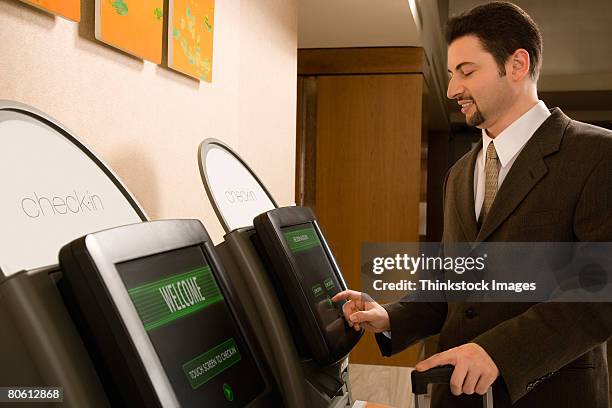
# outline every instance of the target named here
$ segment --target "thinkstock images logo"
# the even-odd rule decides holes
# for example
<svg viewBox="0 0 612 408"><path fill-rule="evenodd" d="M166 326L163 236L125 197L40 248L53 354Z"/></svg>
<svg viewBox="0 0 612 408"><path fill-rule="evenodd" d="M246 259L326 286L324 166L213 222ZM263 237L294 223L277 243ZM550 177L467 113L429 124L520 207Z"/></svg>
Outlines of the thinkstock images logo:
<svg viewBox="0 0 612 408"><path fill-rule="evenodd" d="M104 210L103 200L98 194L92 194L88 191L80 192L74 189L72 193L66 194L44 194L35 192L20 199L20 205L23 212L29 218L36 218L54 216L62 216L95 212Z"/></svg>

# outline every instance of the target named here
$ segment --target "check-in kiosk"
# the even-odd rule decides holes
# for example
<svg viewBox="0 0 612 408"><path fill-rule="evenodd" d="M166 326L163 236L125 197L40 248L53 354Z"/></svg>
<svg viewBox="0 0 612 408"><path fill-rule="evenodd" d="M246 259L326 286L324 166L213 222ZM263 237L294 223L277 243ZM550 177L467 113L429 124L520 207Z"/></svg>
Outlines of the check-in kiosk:
<svg viewBox="0 0 612 408"><path fill-rule="evenodd" d="M146 216L136 201L109 168L65 127L49 116L31 107L11 101L0 101L0 186L2 199L0 203L0 311L0 387L63 387L63 407L107 407L109 403L97 373L60 293L62 277L57 265L57 254L63 244L92 231L146 220ZM35 402L36 407L58 406L57 401Z"/></svg>
<svg viewBox="0 0 612 408"><path fill-rule="evenodd" d="M198 155L201 174L208 197L226 233L224 241L216 247L238 291L258 337L271 364L277 382L283 392L284 404L289 407L346 407L352 403L348 378L348 353L363 334L348 327L341 313L342 304L333 304L329 298L347 287L312 211L300 207L278 208L273 198L246 163L228 146L216 139L207 139L200 146Z"/></svg>
<svg viewBox="0 0 612 408"><path fill-rule="evenodd" d="M45 114L20 103L0 101L0 186L3 198L0 202L0 322L3 332L0 338L0 387L59 387L59 396L28 404L23 393L18 406L55 407L242 407L279 406L275 386L245 318L239 299L216 256L208 235L199 221L161 221L149 223L140 206L109 168L65 127ZM61 267L57 265L61 246Z"/></svg>
<svg viewBox="0 0 612 408"><path fill-rule="evenodd" d="M62 248L60 255L60 265L80 315L81 332L87 332L88 350L96 350L96 363L113 406L170 407L264 407L277 406L256 341L249 327L239 300L218 259L209 237L201 223L196 220L165 220L119 227L87 235Z"/></svg>
<svg viewBox="0 0 612 408"><path fill-rule="evenodd" d="M335 303L330 300L335 294L348 288L324 238L313 212L307 207L286 207L265 212L254 219L254 224L256 231L255 242L273 280L277 282L289 321L294 322L295 338L302 355L311 356L321 366L331 365L345 358L359 340L363 333L348 326L343 316L342 307L345 301Z"/></svg>

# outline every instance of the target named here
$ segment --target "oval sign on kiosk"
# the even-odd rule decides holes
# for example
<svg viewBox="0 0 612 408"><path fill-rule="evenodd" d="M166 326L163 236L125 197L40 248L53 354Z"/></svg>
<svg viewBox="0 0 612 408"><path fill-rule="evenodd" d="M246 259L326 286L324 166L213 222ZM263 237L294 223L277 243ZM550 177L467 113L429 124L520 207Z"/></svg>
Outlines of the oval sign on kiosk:
<svg viewBox="0 0 612 408"><path fill-rule="evenodd" d="M217 139L209 138L203 141L199 147L198 158L200 171L207 194L218 218L227 233L238 228L252 226L253 220L257 215L278 207L271 195L248 165L227 145Z"/></svg>
<svg viewBox="0 0 612 408"><path fill-rule="evenodd" d="M146 216L136 201L108 167L68 130L52 118L29 106L14 102L0 100L0 186L2 193L0 204L0 223L2 230L0 237L0 270L7 276L22 270L57 264L57 252L65 243L87 233L116 226L144 221Z"/></svg>

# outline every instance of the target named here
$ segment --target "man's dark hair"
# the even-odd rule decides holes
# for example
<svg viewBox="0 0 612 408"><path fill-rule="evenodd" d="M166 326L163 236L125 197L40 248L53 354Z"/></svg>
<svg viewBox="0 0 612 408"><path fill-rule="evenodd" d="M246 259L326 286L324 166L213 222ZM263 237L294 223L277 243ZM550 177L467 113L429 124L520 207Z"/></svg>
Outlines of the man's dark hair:
<svg viewBox="0 0 612 408"><path fill-rule="evenodd" d="M481 5L448 20L446 28L446 38L448 46L457 39L469 35L477 36L482 44L484 49L492 55L498 64L501 76L505 75L505 64L509 57L518 49L524 49L529 53L530 63L529 72L532 79L536 81L539 75L542 57L542 37L538 27L528 14L519 7L509 2L497 1Z"/></svg>

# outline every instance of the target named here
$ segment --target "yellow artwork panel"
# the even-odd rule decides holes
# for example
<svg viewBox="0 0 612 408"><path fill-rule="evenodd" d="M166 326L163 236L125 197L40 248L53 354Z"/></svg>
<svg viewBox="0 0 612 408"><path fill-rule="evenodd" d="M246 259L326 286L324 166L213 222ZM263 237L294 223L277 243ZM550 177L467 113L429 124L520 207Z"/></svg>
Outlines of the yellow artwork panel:
<svg viewBox="0 0 612 408"><path fill-rule="evenodd" d="M101 41L126 52L158 64L162 62L162 49L164 4L164 0L96 0L96 38Z"/></svg>
<svg viewBox="0 0 612 408"><path fill-rule="evenodd" d="M81 13L80 6L80 0L21 0L27 3L33 5L39 8L76 22L79 22Z"/></svg>
<svg viewBox="0 0 612 408"><path fill-rule="evenodd" d="M188 75L208 82L212 81L213 38L214 26L214 0L169 0L168 54L168 67Z"/></svg>

